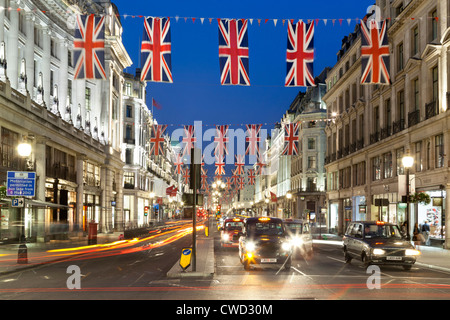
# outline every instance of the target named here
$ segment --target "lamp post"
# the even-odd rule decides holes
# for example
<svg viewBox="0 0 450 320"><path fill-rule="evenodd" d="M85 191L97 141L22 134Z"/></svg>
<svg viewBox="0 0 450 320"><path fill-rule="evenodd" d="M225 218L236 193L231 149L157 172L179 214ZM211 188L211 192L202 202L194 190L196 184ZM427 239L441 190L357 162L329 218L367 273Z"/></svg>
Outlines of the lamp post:
<svg viewBox="0 0 450 320"><path fill-rule="evenodd" d="M21 233L19 243L20 243L18 253L18 258L17 262L20 264L27 264L28 262L27 255L27 251L25 231L25 211L24 209L25 203L24 206L20 208L21 224L22 224L21 229ZM18 145L17 149L19 156L25 159L30 157L32 151L32 147L30 143L29 144L25 139Z"/></svg>
<svg viewBox="0 0 450 320"><path fill-rule="evenodd" d="M291 202L292 194L289 192L287 192L286 197L288 200L288 207L287 218L290 218L291 210Z"/></svg>
<svg viewBox="0 0 450 320"><path fill-rule="evenodd" d="M412 166L413 166L414 160L412 156L410 154L408 149L406 154L402 159L402 163L405 169L406 177L406 215L408 228L407 233L408 231L407 238L408 240L411 239L411 218L409 201L410 195L410 190L409 171Z"/></svg>

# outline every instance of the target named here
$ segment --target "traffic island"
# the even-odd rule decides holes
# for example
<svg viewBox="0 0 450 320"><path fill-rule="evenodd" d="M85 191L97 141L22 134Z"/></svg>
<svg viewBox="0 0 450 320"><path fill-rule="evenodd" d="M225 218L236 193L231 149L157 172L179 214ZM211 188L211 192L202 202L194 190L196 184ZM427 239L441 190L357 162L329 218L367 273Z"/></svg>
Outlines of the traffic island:
<svg viewBox="0 0 450 320"><path fill-rule="evenodd" d="M167 277L172 278L184 278L191 277L206 278L213 277L214 273L215 258L214 257L214 238L201 235L202 236L197 236L196 255L196 267L194 272L192 266L192 262L184 271L180 263L181 257L183 253L180 251L180 258L174 266L167 273Z"/></svg>

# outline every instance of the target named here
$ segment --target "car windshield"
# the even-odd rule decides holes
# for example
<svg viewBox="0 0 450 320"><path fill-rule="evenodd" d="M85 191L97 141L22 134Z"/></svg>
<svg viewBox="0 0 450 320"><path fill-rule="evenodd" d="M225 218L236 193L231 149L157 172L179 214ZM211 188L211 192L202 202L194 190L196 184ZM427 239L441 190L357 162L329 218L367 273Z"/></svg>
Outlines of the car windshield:
<svg viewBox="0 0 450 320"><path fill-rule="evenodd" d="M225 225L225 230L242 230L243 226L243 222L226 222Z"/></svg>
<svg viewBox="0 0 450 320"><path fill-rule="evenodd" d="M401 239L402 237L399 228L395 225L383 225L369 224L371 225L366 224L364 228L364 237L367 238L396 238Z"/></svg>
<svg viewBox="0 0 450 320"><path fill-rule="evenodd" d="M248 230L249 234L258 235L281 235L283 234L283 230L282 223L280 222L275 222L271 221L269 222L259 222L253 223L248 225Z"/></svg>
<svg viewBox="0 0 450 320"><path fill-rule="evenodd" d="M286 223L285 226L286 226L286 230L290 233L295 234L302 234L303 226L301 223Z"/></svg>

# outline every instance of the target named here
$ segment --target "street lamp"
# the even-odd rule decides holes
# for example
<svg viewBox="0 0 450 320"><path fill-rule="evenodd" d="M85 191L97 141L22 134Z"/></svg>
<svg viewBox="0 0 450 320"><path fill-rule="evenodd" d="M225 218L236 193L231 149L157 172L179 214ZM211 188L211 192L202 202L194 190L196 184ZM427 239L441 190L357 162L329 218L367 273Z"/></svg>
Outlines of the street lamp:
<svg viewBox="0 0 450 320"><path fill-rule="evenodd" d="M24 208L23 206L20 210L22 228L21 229L21 234L19 242L18 261L19 264L27 264L28 262L27 255L27 251L25 231L25 213ZM27 158L31 156L32 147L30 143L28 143L25 139L18 145L17 149L19 156L23 158Z"/></svg>
<svg viewBox="0 0 450 320"><path fill-rule="evenodd" d="M286 197L288 200L288 207L287 218L290 218L291 210L291 202L292 194L289 192L287 192Z"/></svg>
<svg viewBox="0 0 450 320"><path fill-rule="evenodd" d="M23 142L19 144L17 148L19 156L24 157L29 157L31 154L32 148L31 144L30 144L26 142Z"/></svg>
<svg viewBox="0 0 450 320"><path fill-rule="evenodd" d="M409 203L410 193L409 172L410 168L413 166L414 160L410 153L408 148L406 155L402 158L402 163L406 171L406 212L408 224L407 237L408 240L412 238L410 236L411 224L410 207Z"/></svg>

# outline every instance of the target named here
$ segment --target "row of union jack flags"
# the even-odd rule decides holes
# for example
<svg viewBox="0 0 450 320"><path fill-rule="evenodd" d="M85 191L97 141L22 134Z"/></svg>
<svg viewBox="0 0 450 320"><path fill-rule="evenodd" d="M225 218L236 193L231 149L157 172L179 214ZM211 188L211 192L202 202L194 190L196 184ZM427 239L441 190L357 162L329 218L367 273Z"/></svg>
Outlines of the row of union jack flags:
<svg viewBox="0 0 450 320"><path fill-rule="evenodd" d="M250 86L249 58L248 19L218 19L220 81L221 85L237 85ZM77 26L74 39L74 62L75 70L74 79L106 79L105 64L105 17L92 15L84 16L80 14L77 18ZM141 45L141 81L147 81L173 83L171 56L172 52L170 18L148 17L144 19L143 39ZM285 87L306 87L315 86L313 67L315 54L314 43L314 21L307 23L301 21L295 22L289 19L287 29L286 74ZM361 84L390 84L389 67L389 48L386 21L380 23L373 20L361 20L361 58L362 63Z"/></svg>
<svg viewBox="0 0 450 320"><path fill-rule="evenodd" d="M245 162L245 155L256 156L261 163L260 157L261 153L260 146L263 139L261 136L261 124L250 124L245 126L247 129L245 139L246 146L244 155L235 155L236 162L235 162L237 174L243 174ZM225 155L230 154L227 147L230 142L228 131L229 125L217 125L214 140L214 154L216 166L216 175L223 175L225 171ZM298 155L299 151L299 134L300 122L289 123L284 126L284 136L283 147L281 155ZM165 132L168 125L154 124L152 127L149 140L150 148L149 154L157 156L164 155ZM190 154L191 149L195 146L197 139L193 125L188 125L184 127L184 134L182 138L182 149L179 156L174 163L177 168L177 173L181 174L181 169L182 163L181 158Z"/></svg>

